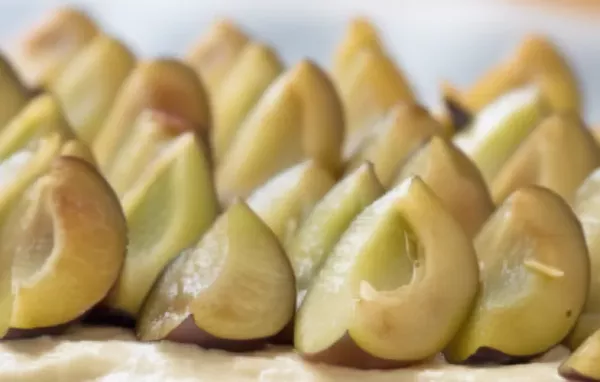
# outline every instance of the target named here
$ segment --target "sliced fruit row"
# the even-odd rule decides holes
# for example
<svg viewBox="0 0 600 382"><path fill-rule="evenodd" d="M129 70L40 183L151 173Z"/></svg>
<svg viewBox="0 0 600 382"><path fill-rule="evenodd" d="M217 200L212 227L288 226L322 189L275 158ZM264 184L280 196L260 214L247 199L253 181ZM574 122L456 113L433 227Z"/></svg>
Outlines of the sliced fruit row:
<svg viewBox="0 0 600 382"><path fill-rule="evenodd" d="M70 8L58 8L28 31L8 53L9 60L13 63L20 78L24 80L27 87L34 89L46 89L55 95L63 108L69 123L82 141L90 144L101 127L105 116L110 110L120 86L135 65L136 58L126 45L102 31L91 18L84 13ZM1 126L7 121L0 119Z"/></svg>
<svg viewBox="0 0 600 382"><path fill-rule="evenodd" d="M197 72L205 85L211 100L214 119L211 134L211 146L215 163L222 162L244 120L266 89L284 69L283 64L275 51L270 47L258 41L253 41L248 35L229 20L218 20L210 28L193 46L185 59Z"/></svg>
<svg viewBox="0 0 600 382"><path fill-rule="evenodd" d="M45 87L56 80L69 64L100 32L97 23L85 13L69 7L55 9L27 31L19 40L10 52L10 57L27 86L36 87Z"/></svg>
<svg viewBox="0 0 600 382"><path fill-rule="evenodd" d="M368 133L372 125L386 115L390 108L399 103L415 103L415 95L412 87L387 51L384 43L375 27L367 20L363 18L358 18L351 21L344 38L334 53L332 75L344 105L347 135L345 150L346 157L354 155L355 142Z"/></svg>
<svg viewBox="0 0 600 382"><path fill-rule="evenodd" d="M60 330L79 318L134 324L140 340L167 339L229 350L253 350L271 342L291 342L306 359L358 368L390 368L425 360L442 351L451 363L524 362L565 340L573 348L585 342L560 369L564 375L599 379L593 360L598 354L594 332L600 331L596 239L597 168L600 164L600 147L579 116L581 102L575 77L556 46L538 37L527 39L513 59L493 70L466 92L444 85L445 110L435 116L421 106L372 25L365 19L354 20L336 54L332 76L307 59L286 70L275 52L228 21L218 21L193 48L183 62L173 58L137 59L123 44L106 34L82 13L62 9L33 31L12 55L17 71L0 61L0 94L9 100L0 117L0 168L5 174L0 192L0 284L0 326L9 338ZM18 79L20 75L40 90L33 92Z"/></svg>
<svg viewBox="0 0 600 382"><path fill-rule="evenodd" d="M210 111L203 85L190 67L175 59L136 60L126 47L94 25L94 36L79 42L84 26L94 24L85 14L71 9L60 9L35 29L25 41L36 40L38 49L27 49L29 42L19 44L29 55L19 57L33 64L46 60L37 73L25 62L11 57L24 78L33 73L41 76L30 85L40 90L29 91L9 65L3 65L1 91L6 93L7 100L24 98L22 107L11 110L0 132L0 165L4 169L0 230L7 236L2 240L4 272L8 275L2 297L2 330L8 338L62 330L71 322L83 319L131 319L136 317L157 276L176 255L194 242L212 223L219 209L212 179L212 170L206 144L210 121ZM83 176L100 178L102 182L86 199L74 191L86 191L89 184ZM92 165L80 170L72 157L77 157ZM55 192L54 178L70 183ZM73 172L80 177L62 175L63 170ZM98 274L90 278L89 271L94 271ZM76 39L78 46L70 46Z"/></svg>

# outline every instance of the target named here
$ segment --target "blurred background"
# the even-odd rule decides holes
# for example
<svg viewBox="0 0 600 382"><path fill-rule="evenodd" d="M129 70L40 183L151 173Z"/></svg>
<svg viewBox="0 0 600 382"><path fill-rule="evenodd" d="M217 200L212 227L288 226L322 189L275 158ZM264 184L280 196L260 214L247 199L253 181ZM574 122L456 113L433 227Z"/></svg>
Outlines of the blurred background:
<svg viewBox="0 0 600 382"><path fill-rule="evenodd" d="M419 0L247 0L153 0L83 0L75 1L12 0L0 2L0 47L8 50L14 37L41 18L45 12L61 4L74 4L86 10L100 22L106 30L123 39L138 54L146 56L167 55L182 55L216 17L228 17L238 22L256 37L274 45L287 63L293 63L303 57L310 57L329 68L334 45L339 42L350 16L367 15L378 26L397 62L407 74L425 104L435 106L439 101L439 84L444 78L462 87L468 85L486 70L512 51L527 33L533 32L547 34L563 49L580 77L584 94L586 119L593 124L600 124L600 0L542 1L446 0L431 1Z"/></svg>

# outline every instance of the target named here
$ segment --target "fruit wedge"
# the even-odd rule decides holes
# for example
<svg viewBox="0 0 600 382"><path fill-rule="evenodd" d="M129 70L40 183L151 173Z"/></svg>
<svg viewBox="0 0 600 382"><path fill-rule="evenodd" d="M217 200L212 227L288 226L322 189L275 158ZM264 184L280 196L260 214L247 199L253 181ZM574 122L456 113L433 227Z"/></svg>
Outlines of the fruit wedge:
<svg viewBox="0 0 600 382"><path fill-rule="evenodd" d="M0 130L0 161L4 160L30 144L34 144L37 139L52 132L56 133L62 138L66 140L75 138L63 114L62 110L55 97L47 93L35 97L23 108L19 114Z"/></svg>
<svg viewBox="0 0 600 382"><path fill-rule="evenodd" d="M218 206L207 155L199 139L190 131L168 139L170 121L143 115L133 136L138 140L127 145L121 154L135 163L121 162L130 176L140 172L137 178L132 179L125 191L119 188L129 230L129 242L125 263L118 282L104 303L107 309L120 316L136 319L142 305L152 286L167 264L183 250L195 243L213 222L218 212ZM140 158L146 163L145 167Z"/></svg>
<svg viewBox="0 0 600 382"><path fill-rule="evenodd" d="M333 186L336 181L329 172L314 161L306 161L278 174L256 190L247 200L248 205L272 230L284 248L288 244L295 234L298 228L314 207Z"/></svg>
<svg viewBox="0 0 600 382"><path fill-rule="evenodd" d="M49 94L41 94L33 99L27 105L4 129L0 130L0 226L8 211L17 199L28 186L46 171L54 158L60 155L68 155L83 158L90 163L95 162L87 146L76 140L65 119L55 98Z"/></svg>
<svg viewBox="0 0 600 382"><path fill-rule="evenodd" d="M62 73L51 86L53 92L58 98L73 129L84 142L91 143L95 137L109 112L120 87L135 64L135 57L127 47L119 41L107 35L98 35L71 60Z"/></svg>
<svg viewBox="0 0 600 382"><path fill-rule="evenodd" d="M544 119L539 125L526 139L504 165L494 180L491 187L493 197L495 202L499 204L517 189L528 185L538 185L548 188L561 196L568 202L572 202L578 188L592 171L600 165L600 149L593 136L588 129L578 117L554 114Z"/></svg>
<svg viewBox="0 0 600 382"><path fill-rule="evenodd" d="M270 86L244 121L222 162L218 166L216 176L219 195L223 203L228 203L236 197L246 197L256 188L281 171L310 158L332 173L337 175L341 168L341 147L344 133L343 112L335 90L327 75L314 63L304 60L283 74Z"/></svg>
<svg viewBox="0 0 600 382"><path fill-rule="evenodd" d="M580 224L568 204L559 196L550 190L537 186L529 186L515 191L494 214L483 227L474 242L481 270L481 284L478 296L470 316L445 352L446 359L454 363L495 363L502 364L526 361L548 350L561 342L573 327L582 309L586 298L590 277L590 267L585 239Z"/></svg>
<svg viewBox="0 0 600 382"><path fill-rule="evenodd" d="M17 70L27 84L34 87L46 86L52 83L66 67L69 62L98 34L98 28L95 22L84 12L78 9L70 7L60 7L47 14L43 19L20 38L14 51L10 52L10 58L15 64Z"/></svg>
<svg viewBox="0 0 600 382"><path fill-rule="evenodd" d="M421 106L412 104L399 104L392 108L382 120L373 126L356 144L355 148L346 147L353 152L346 152L344 156L348 158L347 172L353 171L366 161L372 162L376 175L384 186L388 189L392 184L396 175L408 157L434 135L443 134L441 125L429 115L426 109Z"/></svg>
<svg viewBox="0 0 600 382"><path fill-rule="evenodd" d="M454 137L454 143L472 159L481 171L486 183L491 184L504 165L517 149L524 139L531 133L548 111L538 89L534 86L529 86L514 91L503 96L479 112L470 126Z"/></svg>
<svg viewBox="0 0 600 382"><path fill-rule="evenodd" d="M0 109L0 131L10 119L14 117L25 105L29 99L29 92L26 87L22 84L16 72L6 59L0 54L0 102L2 102L2 106Z"/></svg>
<svg viewBox="0 0 600 382"><path fill-rule="evenodd" d="M221 81L219 91L213 93L214 123L211 139L214 159L217 164L222 161L242 123L252 108L258 101L263 93L283 70L283 65L276 53L268 46L257 43L248 43L237 57L237 61L229 70L226 78Z"/></svg>
<svg viewBox="0 0 600 382"><path fill-rule="evenodd" d="M477 290L478 274L476 258L472 244L454 218L446 211L441 202L419 177L413 177L394 188L359 214L337 243L310 287L297 315L295 330L295 345L298 352L310 360L363 369L395 367L429 358L444 348L452 338L468 314Z"/></svg>
<svg viewBox="0 0 600 382"><path fill-rule="evenodd" d="M193 46L187 55L186 60L190 66L194 68L200 76L209 94L213 97L218 93L222 83L227 79L232 69L237 63L246 45L249 41L249 37L233 22L227 19L220 19L211 25L209 29Z"/></svg>
<svg viewBox="0 0 600 382"><path fill-rule="evenodd" d="M530 35L525 38L510 58L481 77L464 95L464 99L468 108L477 112L506 93L530 83L536 84L544 95L552 109L559 113L568 113L577 114L581 112L582 104L579 81L559 47L546 38L538 35Z"/></svg>
<svg viewBox="0 0 600 382"><path fill-rule="evenodd" d="M336 49L334 59L332 74L344 105L347 125L347 144L353 145L360 138L352 138L356 134L360 136L387 113L389 109L399 102L413 102L415 97L410 85L399 68L387 52L377 30L366 17L356 17L350 21L342 41Z"/></svg>
<svg viewBox="0 0 600 382"><path fill-rule="evenodd" d="M63 137L55 131L28 144L3 158L0 162L0 231L14 206L29 185L33 182L47 170L49 165L56 156L60 154L61 146L64 142ZM13 257L10 253L5 256L0 256L0 337L4 336L9 328L12 311L13 300L12 291L12 267Z"/></svg>
<svg viewBox="0 0 600 382"><path fill-rule="evenodd" d="M336 81L342 80L347 77L347 73L348 67L351 67L353 61L358 54L363 51L372 51L383 54L385 50L376 27L372 24L370 20L365 17L356 17L351 19L348 25L342 42L337 47L333 59L333 64L332 75Z"/></svg>
<svg viewBox="0 0 600 382"><path fill-rule="evenodd" d="M564 378L570 381L596 382L600 381L600 329L591 335L572 355L559 366L559 374Z"/></svg>
<svg viewBox="0 0 600 382"><path fill-rule="evenodd" d="M316 205L300 226L297 232L290 241L286 249L294 270L299 293L305 292L316 273L342 235L356 216L365 208L377 199L384 193L384 189L377 177L371 163L366 162L334 186Z"/></svg>
<svg viewBox="0 0 600 382"><path fill-rule="evenodd" d="M403 167L394 184L399 184L406 179L416 175L420 177L441 200L446 208L457 220L464 230L468 237L473 238L495 209L487 186L480 172L472 161L449 141L441 136L433 136L427 145L413 155Z"/></svg>
<svg viewBox="0 0 600 382"><path fill-rule="evenodd" d="M155 286L146 303L137 327L137 336L144 341L167 339L177 342L194 343L207 348L217 348L231 350L247 350L263 346L267 340L282 331L292 318L295 310L295 289L293 272L285 253L274 234L244 202L236 200L220 217L196 246L186 251L170 265Z"/></svg>
<svg viewBox="0 0 600 382"><path fill-rule="evenodd" d="M127 239L127 228L119 202L111 188L96 170L86 162L72 157L60 157L52 161L47 172L37 180L25 191L0 231L0 258L12 257L12 286L11 290L12 310L8 337L26 336L43 333L45 329L65 324L82 316L104 298L117 279L123 262Z"/></svg>
<svg viewBox="0 0 600 382"><path fill-rule="evenodd" d="M577 191L575 199L572 205L574 210L582 225L584 232L591 262L591 277L589 291L584 309L578 320L574 329L567 340L569 347L574 350L583 343L584 340L600 328L600 210L600 169L597 169L590 175Z"/></svg>
<svg viewBox="0 0 600 382"><path fill-rule="evenodd" d="M355 134L362 135L365 129L370 129L376 123L395 105L399 103L413 103L415 99L412 89L392 59L384 54L369 50L364 50L357 53L356 56L348 66L344 78L339 78L336 82L345 110L345 119L347 123L347 143L356 141Z"/></svg>
<svg viewBox="0 0 600 382"><path fill-rule="evenodd" d="M121 87L112 107L93 143L92 148L102 172L109 172L114 164L115 156L128 137L135 120L144 109L151 109L161 111L192 125L199 137L208 143L208 133L211 123L211 118L207 96L194 71L186 65L176 60L164 58L140 62L127 78Z"/></svg>
<svg viewBox="0 0 600 382"><path fill-rule="evenodd" d="M95 160L88 146L84 143L78 140L69 125L56 98L48 93L42 93L31 100L16 117L11 120L0 132L0 161L4 161L15 154L17 158L23 150L35 151L39 144L39 138L49 138L52 142L56 141L62 155L74 156L85 160L95 166ZM52 138L53 133L57 138Z"/></svg>
<svg viewBox="0 0 600 382"><path fill-rule="evenodd" d="M143 110L132 126L130 134L122 145L120 150L116 153L114 161L117 165L104 174L117 194L121 198L136 185L145 171L159 161L162 153L172 145L176 137L187 132L193 132L193 126L180 119L174 118L167 114L156 110ZM203 145L200 149L204 150ZM202 156L206 155L203 151Z"/></svg>

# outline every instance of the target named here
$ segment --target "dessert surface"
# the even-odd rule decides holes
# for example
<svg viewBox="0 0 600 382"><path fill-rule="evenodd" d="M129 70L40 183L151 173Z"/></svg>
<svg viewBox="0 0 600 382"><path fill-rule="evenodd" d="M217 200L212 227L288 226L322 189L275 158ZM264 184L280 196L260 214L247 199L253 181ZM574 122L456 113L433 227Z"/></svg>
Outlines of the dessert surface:
<svg viewBox="0 0 600 382"><path fill-rule="evenodd" d="M70 382L89 381L116 381L120 379L136 382L154 381L175 382L203 382L207 381L242 382L260 381L265 382L287 381L292 382L331 382L335 381L402 382L424 381L439 382L485 382L489 381L508 382L564 381L556 372L557 366L568 352L563 348L557 348L531 364L510 366L470 367L449 365L439 359L426 364L404 369L385 371L362 371L331 367L304 362L290 350L278 349L253 353L230 353L217 350L204 350L195 346L165 342L161 343L139 343L130 331L117 328L79 328L63 336L54 338L48 337L0 344L3 366L0 372L0 380L19 382L58 381Z"/></svg>

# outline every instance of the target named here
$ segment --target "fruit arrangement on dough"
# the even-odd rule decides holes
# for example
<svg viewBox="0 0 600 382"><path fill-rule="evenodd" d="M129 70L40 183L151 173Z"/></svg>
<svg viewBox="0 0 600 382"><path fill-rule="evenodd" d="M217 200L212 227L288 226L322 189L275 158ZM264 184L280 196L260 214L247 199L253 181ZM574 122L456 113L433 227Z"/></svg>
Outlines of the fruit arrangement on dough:
<svg viewBox="0 0 600 382"><path fill-rule="evenodd" d="M441 353L450 364L524 364L562 343L573 351L557 371L566 378L600 381L600 147L583 118L578 80L558 47L542 36L527 36L514 53L464 91L445 81L439 88L444 107L433 111L423 106L371 23L361 18L352 20L327 69L306 58L286 68L274 48L254 39L231 21L218 20L184 57L138 57L117 38L106 33L90 17L74 9L58 9L24 35L17 48L0 59L0 273L0 331L5 341L58 333L74 325L119 325L133 328L140 341L167 340L234 352L257 350L273 345L293 347L305 360L356 369L390 369L424 362Z"/></svg>

